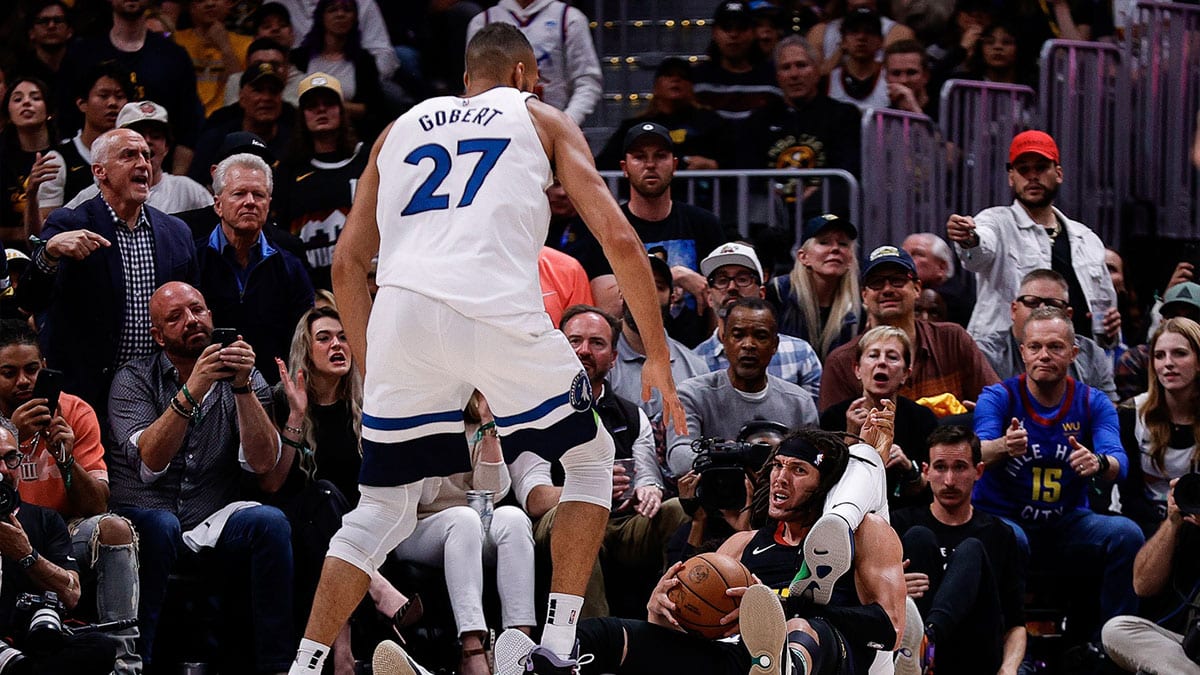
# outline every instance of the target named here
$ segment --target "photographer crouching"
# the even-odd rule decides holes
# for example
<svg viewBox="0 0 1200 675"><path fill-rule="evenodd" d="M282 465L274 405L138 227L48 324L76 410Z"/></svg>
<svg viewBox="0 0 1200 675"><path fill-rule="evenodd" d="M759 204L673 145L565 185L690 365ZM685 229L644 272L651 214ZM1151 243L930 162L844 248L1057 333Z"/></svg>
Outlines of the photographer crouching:
<svg viewBox="0 0 1200 675"><path fill-rule="evenodd" d="M103 675L112 672L116 658L116 641L103 634L69 635L61 629L61 612L71 610L80 599L79 569L71 554L71 539L64 521L56 512L31 504L22 504L18 495L23 458L13 431L0 425L0 554L2 569L0 577L0 633L5 639L0 645L0 675L41 674ZM35 614L38 618L31 639L30 622Z"/></svg>
<svg viewBox="0 0 1200 675"><path fill-rule="evenodd" d="M735 532L750 530L762 524L754 517L761 512L755 509L754 502L765 462L789 431L784 424L766 420L753 420L742 427L734 441L702 437L693 442L695 457L692 470L678 479L679 501L691 521L682 525L667 544L668 565L680 562L696 554L714 551Z"/></svg>

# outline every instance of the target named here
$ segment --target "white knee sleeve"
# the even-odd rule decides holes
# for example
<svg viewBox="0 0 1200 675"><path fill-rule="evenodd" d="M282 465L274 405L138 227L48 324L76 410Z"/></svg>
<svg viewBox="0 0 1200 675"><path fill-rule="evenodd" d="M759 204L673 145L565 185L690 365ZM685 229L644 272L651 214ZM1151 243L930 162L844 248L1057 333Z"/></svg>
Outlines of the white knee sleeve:
<svg viewBox="0 0 1200 675"><path fill-rule="evenodd" d="M340 559L353 565L369 575L374 573L387 556L400 542L411 534L416 525L416 511L423 480L400 486L390 487L360 486L360 499L357 507L344 516L342 526L331 540L326 556Z"/></svg>
<svg viewBox="0 0 1200 675"><path fill-rule="evenodd" d="M857 443L849 447L850 454L844 474L828 493L825 503L825 512L835 513L845 519L853 530L857 530L866 514L873 512L888 518L886 474L878 453L873 447L863 443Z"/></svg>
<svg viewBox="0 0 1200 675"><path fill-rule="evenodd" d="M566 452L559 460L564 469L565 477L560 501L578 501L610 508L612 503L612 475L615 449L611 437L605 428L598 423L597 434L595 438Z"/></svg>

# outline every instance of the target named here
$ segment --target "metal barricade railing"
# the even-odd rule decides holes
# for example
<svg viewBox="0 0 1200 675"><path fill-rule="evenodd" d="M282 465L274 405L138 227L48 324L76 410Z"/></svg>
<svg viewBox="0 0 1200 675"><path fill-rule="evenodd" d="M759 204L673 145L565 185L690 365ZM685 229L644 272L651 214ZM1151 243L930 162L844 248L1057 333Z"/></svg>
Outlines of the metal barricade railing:
<svg viewBox="0 0 1200 675"><path fill-rule="evenodd" d="M1141 1L1125 34L1125 51L1128 59L1129 91L1132 98L1132 118L1138 122L1131 131L1132 194L1153 204L1156 211L1157 234L1165 237L1186 238L1200 237L1200 174L1190 160L1191 144L1196 132L1197 112L1200 108L1200 6L1173 3Z"/></svg>
<svg viewBox="0 0 1200 675"><path fill-rule="evenodd" d="M884 244L899 245L908 234L927 231L940 232L947 217L947 203L945 197L945 148L940 132L928 116L889 109L870 109L864 113L862 120L862 162L863 220L857 221L860 231L860 250L865 252Z"/></svg>
<svg viewBox="0 0 1200 675"><path fill-rule="evenodd" d="M1055 204L1071 218L1086 224L1111 246L1119 245L1121 206L1128 194L1130 122L1129 103L1121 52L1115 45L1093 42L1053 40L1046 42L1041 51L1041 116L1046 129L1058 144L1064 179Z"/></svg>
<svg viewBox="0 0 1200 675"><path fill-rule="evenodd" d="M803 213L833 212L846 215L853 223L860 223L860 190L858 181L849 172L839 169L782 169L778 170L696 170L680 171L674 174L673 185L685 184L686 202L711 209L714 213L735 215L738 233L743 237L750 237L752 224L760 224L775 228L785 226L794 227L798 238L804 220ZM791 198L799 184L819 181L814 198L818 203ZM617 196L623 174L619 171L604 171L600 174L607 182L611 191ZM846 204L834 203L835 186L844 190Z"/></svg>
<svg viewBox="0 0 1200 675"><path fill-rule="evenodd" d="M1008 149L1012 139L1019 132L1034 125L1037 102L1036 92L1030 87L1022 85L951 79L942 86L939 111L941 128L949 145L948 170L948 208L953 213L974 214L986 208L1010 202L1012 193L1007 181Z"/></svg>

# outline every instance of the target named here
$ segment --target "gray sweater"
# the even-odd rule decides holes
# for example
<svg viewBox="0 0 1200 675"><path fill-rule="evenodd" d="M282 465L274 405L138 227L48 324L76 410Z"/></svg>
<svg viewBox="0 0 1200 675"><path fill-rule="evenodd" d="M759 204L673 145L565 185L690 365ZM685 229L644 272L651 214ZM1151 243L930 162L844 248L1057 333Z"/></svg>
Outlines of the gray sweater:
<svg viewBox="0 0 1200 675"><path fill-rule="evenodd" d="M710 437L733 440L747 422L758 419L779 422L793 429L804 426L818 424L818 412L811 395L795 384L769 375L766 390L751 394L735 390L730 382L727 369L690 378L678 386L678 394L686 413L689 436L678 436L670 425L667 429L667 464L674 476L681 476L691 469L695 456L691 448L692 440L704 437Z"/></svg>

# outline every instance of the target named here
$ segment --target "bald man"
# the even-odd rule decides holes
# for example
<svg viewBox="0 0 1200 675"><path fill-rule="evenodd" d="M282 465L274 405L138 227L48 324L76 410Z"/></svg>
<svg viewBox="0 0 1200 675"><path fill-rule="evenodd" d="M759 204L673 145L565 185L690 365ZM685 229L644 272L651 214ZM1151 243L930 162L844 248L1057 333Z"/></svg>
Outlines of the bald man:
<svg viewBox="0 0 1200 675"><path fill-rule="evenodd" d="M150 670L155 637L170 575L177 562L195 562L199 546L212 550L201 567L212 574L233 576L227 588L253 588L251 596L239 595L222 604L226 619L235 625L250 625L250 646L224 644L223 654L237 654L238 663L253 662L257 672L283 672L293 649L291 528L285 515L276 507L238 503L244 478L261 478L275 468L280 454L280 438L265 410L271 399L270 387L254 367L254 349L239 337L227 345L213 342L213 323L204 298L196 288L181 282L167 282L153 294L149 306L155 352L127 363L114 376L111 397L111 425L114 444L109 465L112 509L132 522L138 534L140 593L138 615L141 638L140 653ZM193 536L197 550L184 545L183 533Z"/></svg>
<svg viewBox="0 0 1200 675"><path fill-rule="evenodd" d="M333 283L356 364L365 369L360 502L331 543L305 635L290 673L296 675L319 672L337 633L368 587L368 576L413 529L423 479L471 470L461 411L476 388L486 396L509 463L523 450L563 464L565 480L552 535L553 578L542 645L523 649L537 672L569 672L574 668L575 623L610 511L614 444L593 413L589 381L565 336L554 330L543 308L536 261L548 228L550 212L545 192L555 174L606 254L644 338L648 357L643 370L644 397L654 388L662 393L665 418L683 426L683 414L672 380L667 343L645 249L597 173L585 139L574 121L530 94L538 82L538 65L527 39L511 24L493 23L480 30L468 44L465 96L433 98L411 109L386 130L373 149L333 260ZM377 250L379 292L373 306L366 282Z"/></svg>
<svg viewBox="0 0 1200 675"><path fill-rule="evenodd" d="M92 144L92 173L101 193L74 209L58 209L50 215L40 235L42 241L20 282L16 298L22 308L34 314L47 311L40 338L47 366L64 371L63 389L78 395L95 408L105 431L109 387L114 371L126 362L153 352L156 345L150 335L149 299L156 288L171 280L195 283L199 274L191 234L184 222L144 204L149 196L152 172L149 147L141 134L129 129L114 129L103 134Z"/></svg>

